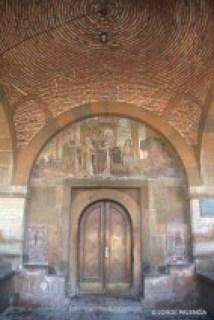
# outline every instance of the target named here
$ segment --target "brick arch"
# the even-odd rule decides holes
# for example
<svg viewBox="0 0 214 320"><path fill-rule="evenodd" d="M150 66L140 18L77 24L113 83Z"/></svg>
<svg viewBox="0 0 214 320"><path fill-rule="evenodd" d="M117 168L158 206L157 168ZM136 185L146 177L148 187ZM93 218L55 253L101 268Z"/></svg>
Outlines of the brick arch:
<svg viewBox="0 0 214 320"><path fill-rule="evenodd" d="M25 149L20 151L17 158L14 180L14 184L23 185L27 184L30 176L31 170L36 159L42 148L50 139L66 126L89 117L100 115L104 115L121 116L133 119L134 120L143 122L163 135L175 149L182 162L186 172L188 180L189 186L199 185L200 181L199 168L193 147L186 144L185 140L167 123L160 117L155 115L149 111L141 110L136 106L132 104L121 102L113 102L108 101L104 102L97 102L87 103L74 108L60 115L56 118L50 120L44 128L37 135Z"/></svg>
<svg viewBox="0 0 214 320"><path fill-rule="evenodd" d="M201 173L202 179L205 185L209 186L213 185L214 181L214 97L212 97L212 100L208 109L206 116L204 120L204 125L202 135L201 143L200 164Z"/></svg>
<svg viewBox="0 0 214 320"><path fill-rule="evenodd" d="M0 178L0 187L4 187L10 185L12 181L14 158L14 152L15 138L10 110L3 88L0 83Z"/></svg>

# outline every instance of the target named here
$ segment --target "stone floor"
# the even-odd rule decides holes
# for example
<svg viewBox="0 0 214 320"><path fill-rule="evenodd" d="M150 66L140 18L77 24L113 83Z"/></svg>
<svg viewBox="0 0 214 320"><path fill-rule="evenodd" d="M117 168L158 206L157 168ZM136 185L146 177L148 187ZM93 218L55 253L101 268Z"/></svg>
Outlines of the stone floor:
<svg viewBox="0 0 214 320"><path fill-rule="evenodd" d="M76 298L71 300L66 306L51 308L44 307L29 309L31 308L14 307L10 307L0 315L0 320L78 320L151 320L212 320L213 318L205 314L205 310L197 308L184 308L178 309L172 308L166 309L168 308L157 309L147 308L139 302L135 300L116 298L107 298L103 299L102 297L89 298Z"/></svg>

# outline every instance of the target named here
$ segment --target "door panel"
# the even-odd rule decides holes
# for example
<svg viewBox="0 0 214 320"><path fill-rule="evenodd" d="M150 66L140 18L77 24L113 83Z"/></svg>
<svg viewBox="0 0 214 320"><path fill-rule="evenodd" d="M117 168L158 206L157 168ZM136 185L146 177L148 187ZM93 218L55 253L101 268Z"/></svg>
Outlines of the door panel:
<svg viewBox="0 0 214 320"><path fill-rule="evenodd" d="M103 224L102 220L103 218L103 207L102 203L98 203L98 204L91 206L84 214L81 220L80 229L79 257L80 259L80 289L85 291L89 290L95 291L99 290L102 291L103 285L103 275L102 268L103 270L102 260L103 262L102 253L102 242L103 232L102 228Z"/></svg>
<svg viewBox="0 0 214 320"><path fill-rule="evenodd" d="M126 290L130 287L131 283L131 228L128 215L122 207L110 201L101 201L85 209L80 222L79 236L80 234L79 251L79 268L80 272L79 277L80 284L79 285L81 292L86 292L97 293L101 292L105 293L112 292L120 292Z"/></svg>
<svg viewBox="0 0 214 320"><path fill-rule="evenodd" d="M130 228L130 224L127 215L121 207L113 203L106 203L107 214L106 215L106 246L109 247L109 257L105 261L105 279L106 289L113 290L121 290L129 288L130 284L131 268L131 249Z"/></svg>

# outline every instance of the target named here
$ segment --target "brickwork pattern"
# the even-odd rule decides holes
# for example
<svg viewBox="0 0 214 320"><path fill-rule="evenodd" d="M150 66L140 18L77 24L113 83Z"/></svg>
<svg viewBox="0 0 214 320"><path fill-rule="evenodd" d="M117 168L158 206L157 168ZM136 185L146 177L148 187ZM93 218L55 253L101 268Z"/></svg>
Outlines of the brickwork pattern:
<svg viewBox="0 0 214 320"><path fill-rule="evenodd" d="M122 101L129 102L163 117L183 136L188 144L197 144L199 123L208 89L208 84L213 82L214 31L213 17L214 9L213 1L209 0L187 1L182 0L164 1L159 0L109 1L106 14L100 14L100 1L92 0L35 1L37 0L11 2L7 0L2 0L0 8L1 19L0 24L1 33L0 46L0 78L8 97L14 116L18 148L24 148L42 128L49 119L85 102L105 100ZM103 45L99 38L100 32L108 32L109 42Z"/></svg>

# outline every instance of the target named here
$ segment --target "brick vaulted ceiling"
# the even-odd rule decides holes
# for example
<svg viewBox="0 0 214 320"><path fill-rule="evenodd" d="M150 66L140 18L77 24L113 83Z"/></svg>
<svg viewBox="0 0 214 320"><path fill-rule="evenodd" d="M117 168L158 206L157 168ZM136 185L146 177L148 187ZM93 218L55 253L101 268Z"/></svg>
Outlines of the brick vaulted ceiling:
<svg viewBox="0 0 214 320"><path fill-rule="evenodd" d="M197 145L200 124L214 80L214 0L111 0L105 1L87 0L0 0L0 82L8 101L8 106L11 110L15 129L18 148L24 148L47 122L52 117L56 117L63 112L86 102L108 100L129 102L163 117L183 136L188 144ZM109 40L107 44L102 44L98 35L102 32L108 32ZM107 10L102 12L102 2Z"/></svg>

